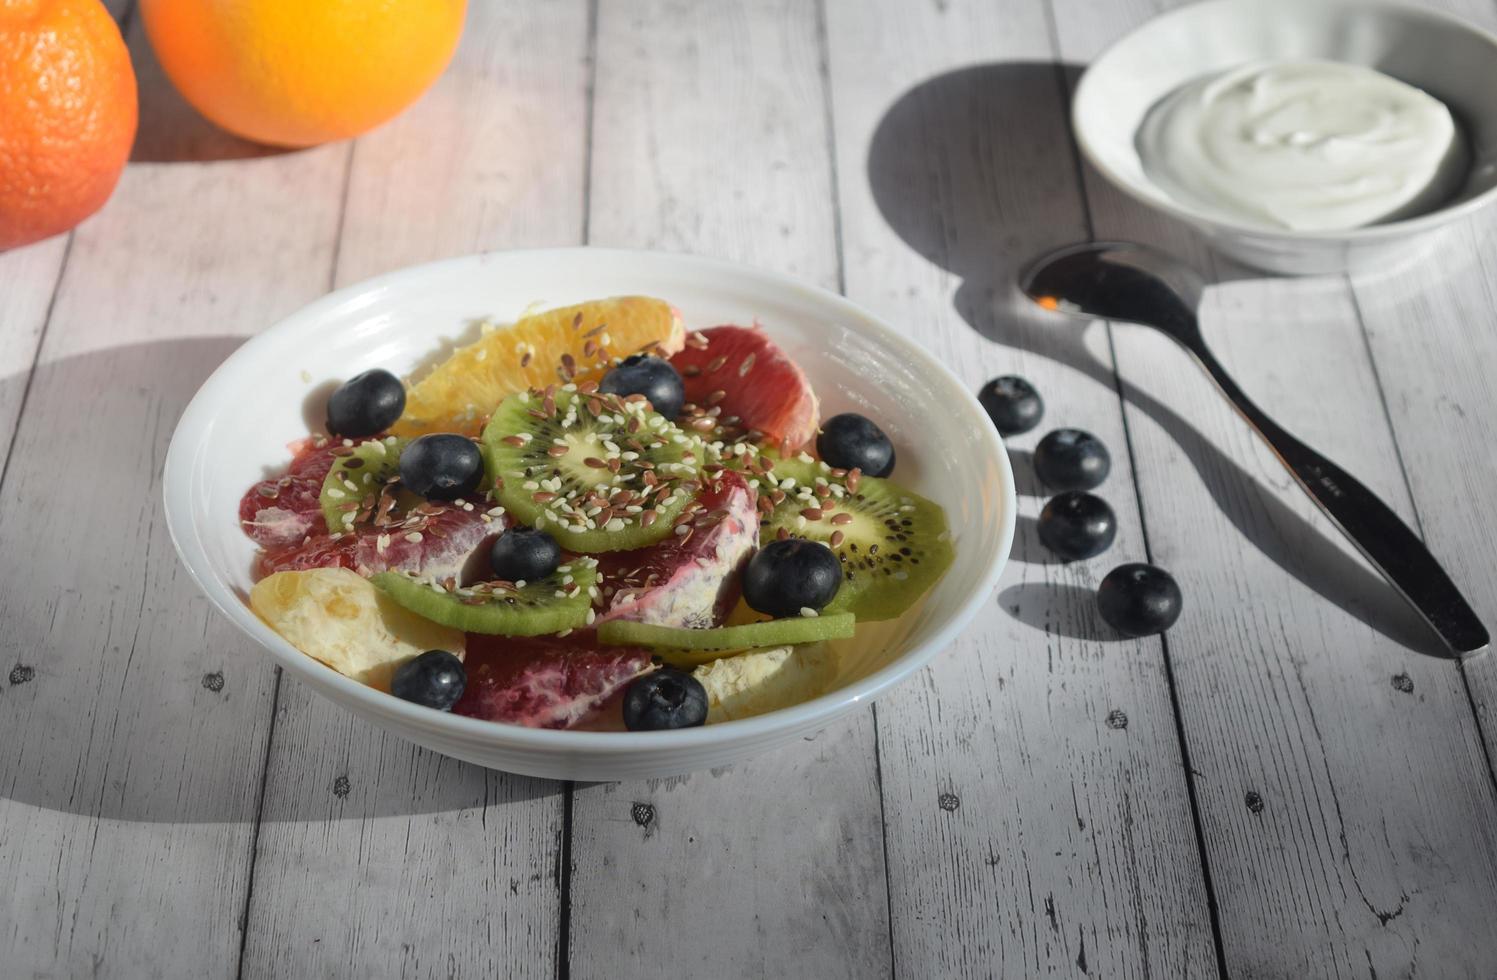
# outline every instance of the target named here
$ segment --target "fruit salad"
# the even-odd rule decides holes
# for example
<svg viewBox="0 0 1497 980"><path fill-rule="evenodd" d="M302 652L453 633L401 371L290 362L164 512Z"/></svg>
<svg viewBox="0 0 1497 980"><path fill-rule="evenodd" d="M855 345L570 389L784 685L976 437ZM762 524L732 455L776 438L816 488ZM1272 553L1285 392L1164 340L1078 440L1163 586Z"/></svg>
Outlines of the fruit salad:
<svg viewBox="0 0 1497 980"><path fill-rule="evenodd" d="M681 728L753 716L827 693L838 677L837 643L855 637L859 622L898 618L920 600L951 564L953 547L942 507L895 483L897 450L876 420L849 413L821 419L818 400L803 370L758 326L721 325L689 330L668 302L623 296L535 314L494 327L413 382L376 368L344 381L327 401L327 431L296 443L284 474L257 482L242 498L238 519L258 547L250 606L296 649L349 676L418 705L503 723L549 728L640 731Z"/></svg>

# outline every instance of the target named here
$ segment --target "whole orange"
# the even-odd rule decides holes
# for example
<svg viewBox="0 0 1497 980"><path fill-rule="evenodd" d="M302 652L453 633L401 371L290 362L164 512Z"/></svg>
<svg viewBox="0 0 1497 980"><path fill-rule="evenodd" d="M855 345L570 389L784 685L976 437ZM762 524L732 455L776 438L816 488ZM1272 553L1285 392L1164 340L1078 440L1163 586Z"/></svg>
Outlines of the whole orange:
<svg viewBox="0 0 1497 980"><path fill-rule="evenodd" d="M259 142L293 148L356 136L398 114L434 82L449 62L462 31L467 0L143 0L141 6L146 32L169 79L199 112L226 130Z"/></svg>
<svg viewBox="0 0 1497 980"><path fill-rule="evenodd" d="M99 0L0 0L0 250L27 244L69 229L100 208L110 195L129 156L137 122L136 84L128 53L117 26Z"/></svg>

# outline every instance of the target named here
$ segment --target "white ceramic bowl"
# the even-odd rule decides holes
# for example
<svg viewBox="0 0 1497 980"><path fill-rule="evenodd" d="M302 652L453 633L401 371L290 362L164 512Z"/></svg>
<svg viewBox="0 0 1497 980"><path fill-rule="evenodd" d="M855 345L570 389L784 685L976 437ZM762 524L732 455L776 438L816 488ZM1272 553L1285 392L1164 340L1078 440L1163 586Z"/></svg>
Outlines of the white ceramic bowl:
<svg viewBox="0 0 1497 980"><path fill-rule="evenodd" d="M410 268L335 292L248 341L208 379L184 412L170 445L163 481L168 525L184 565L212 602L285 669L336 703L393 733L459 759L522 774L590 780L655 777L720 766L822 728L922 668L962 630L992 591L1011 547L1016 495L1006 452L976 399L952 373L898 330L839 297L781 275L694 257L596 249L559 249L482 254ZM856 409L878 420L899 448L897 480L945 505L956 542L956 562L923 603L896 623L861 625L857 643L846 648L836 690L805 703L758 717L682 731L642 733L533 730L430 711L364 686L299 653L259 620L246 605L254 547L238 528L237 503L249 485L287 464L287 444L320 424L329 382L377 366L405 374L488 316L509 322L536 303L549 307L628 292L661 296L679 307L689 327L760 321L808 373L827 413Z"/></svg>
<svg viewBox="0 0 1497 980"><path fill-rule="evenodd" d="M1072 102L1073 126L1082 153L1100 173L1129 196L1201 229L1220 251L1258 268L1292 275L1380 270L1429 249L1453 222L1489 204L1497 195L1497 38L1449 15L1427 9L1368 0L1211 0L1178 8L1152 19L1108 48L1085 71ZM1228 223L1170 198L1144 175L1134 141L1137 127L1154 102L1191 79L1252 61L1281 58L1313 58L1369 66L1424 90L1449 105L1473 149L1473 165L1468 180L1456 197L1438 210L1404 220L1341 232L1274 232Z"/></svg>

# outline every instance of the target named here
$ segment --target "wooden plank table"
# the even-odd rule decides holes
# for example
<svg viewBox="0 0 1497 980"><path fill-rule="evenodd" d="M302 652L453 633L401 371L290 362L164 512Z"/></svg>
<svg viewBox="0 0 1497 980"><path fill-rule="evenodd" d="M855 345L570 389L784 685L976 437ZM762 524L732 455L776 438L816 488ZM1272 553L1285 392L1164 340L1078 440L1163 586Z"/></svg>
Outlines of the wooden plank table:
<svg viewBox="0 0 1497 980"><path fill-rule="evenodd" d="M1492 976L1497 966L1497 802L1492 767L1497 671L1488 655L1460 664L1430 655L1430 637L1300 494L1183 355L1149 332L1118 325L1060 326L1027 310L1011 288L1018 264L1046 248L1091 236L1140 238L1178 251L1227 281L1209 294L1205 327L1224 359L1264 407L1361 476L1425 535L1489 622L1497 621L1497 528L1484 505L1497 476L1497 274L1486 217L1431 260L1382 277L1260 280L1211 256L1188 234L1136 208L1079 165L1064 111L1078 66L1165 4L1143 0L480 0L452 68L410 112L358 141L292 153L267 151L214 131L178 99L153 62L130 3L115 2L141 77L142 125L134 160L107 208L71 234L0 256L0 836L0 869L9 885L0 932L3 977L986 976ZM936 665L849 722L733 769L656 782L574 786L490 772L413 748L329 706L275 670L206 606L179 569L160 518L159 467L177 415L200 382L241 340L331 288L414 262L478 250L584 242L702 252L781 270L844 293L900 325L977 386L995 373L1024 373L1046 393L1049 424L1087 427L1114 448L1115 471L1104 489L1122 523L1114 550L1094 562L1056 564L1039 544L1033 522L1043 498L1027 467L1036 432L1011 443L1022 496L1017 548L993 602ZM1165 638L1119 641L1097 621L1091 590L1113 563L1148 557L1174 570L1186 590L1187 613ZM1437 5L1497 29L1491 0L1440 0ZM85 464L106 480L69 480Z"/></svg>

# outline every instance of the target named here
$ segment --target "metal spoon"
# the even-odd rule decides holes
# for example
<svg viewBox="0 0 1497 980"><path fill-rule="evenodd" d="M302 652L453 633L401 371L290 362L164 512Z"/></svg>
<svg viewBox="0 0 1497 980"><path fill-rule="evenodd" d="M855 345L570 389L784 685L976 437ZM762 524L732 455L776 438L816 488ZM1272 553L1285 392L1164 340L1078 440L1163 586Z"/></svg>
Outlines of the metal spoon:
<svg viewBox="0 0 1497 980"><path fill-rule="evenodd" d="M1489 645L1489 632L1420 538L1376 495L1331 461L1293 437L1250 401L1205 345L1196 313L1207 283L1195 271L1171 256L1134 243L1096 242L1069 246L1041 257L1020 275L1020 287L1028 297L1047 309L1089 318L1126 321L1154 328L1170 336L1192 354L1244 419L1257 431L1316 504L1457 654L1471 654Z"/></svg>

